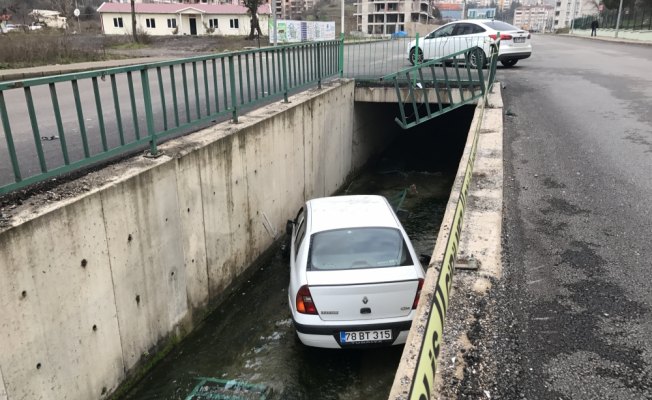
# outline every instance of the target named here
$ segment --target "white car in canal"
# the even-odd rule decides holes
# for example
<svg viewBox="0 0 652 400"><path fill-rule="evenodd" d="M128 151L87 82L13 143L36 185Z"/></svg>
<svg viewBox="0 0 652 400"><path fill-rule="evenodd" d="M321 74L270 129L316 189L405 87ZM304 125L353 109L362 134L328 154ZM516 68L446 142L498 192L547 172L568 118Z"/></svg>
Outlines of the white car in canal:
<svg viewBox="0 0 652 400"><path fill-rule="evenodd" d="M383 196L362 195L329 197L310 200L301 209L294 220L288 221L287 233L291 235L290 248L290 278L288 301L297 334L301 342L308 346L327 348L345 348L404 344L414 316L424 279L424 271L406 233L387 200Z"/></svg>

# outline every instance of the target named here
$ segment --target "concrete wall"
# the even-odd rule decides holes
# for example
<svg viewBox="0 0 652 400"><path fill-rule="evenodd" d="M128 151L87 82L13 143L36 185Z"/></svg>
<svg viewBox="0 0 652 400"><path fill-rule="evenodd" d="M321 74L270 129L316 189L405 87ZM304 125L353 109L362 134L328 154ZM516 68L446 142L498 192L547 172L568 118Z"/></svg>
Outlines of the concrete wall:
<svg viewBox="0 0 652 400"><path fill-rule="evenodd" d="M240 124L223 123L198 133L171 141L160 147L165 155L156 159L136 157L55 189L63 191L82 185L92 185L87 193L35 208L26 204L14 217L11 226L0 234L0 399L96 399L108 397L132 372L151 360L154 353L171 340L183 336L193 328L233 281L283 234L285 223L306 199L332 194L343 186L350 174L386 145L395 128L374 126L370 108L354 109L354 81L342 81L323 89L294 96L289 104L277 102L240 118Z"/></svg>

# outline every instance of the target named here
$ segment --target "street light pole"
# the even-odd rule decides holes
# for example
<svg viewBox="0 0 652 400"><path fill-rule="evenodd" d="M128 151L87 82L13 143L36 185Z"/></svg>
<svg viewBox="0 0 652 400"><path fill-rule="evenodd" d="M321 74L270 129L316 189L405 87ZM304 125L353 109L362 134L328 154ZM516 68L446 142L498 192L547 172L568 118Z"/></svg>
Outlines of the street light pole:
<svg viewBox="0 0 652 400"><path fill-rule="evenodd" d="M344 34L345 30L345 0L341 0L341 34Z"/></svg>
<svg viewBox="0 0 652 400"><path fill-rule="evenodd" d="M571 19L570 34L574 33L573 32L574 27L575 11L576 0L572 0L573 2L572 4Z"/></svg>
<svg viewBox="0 0 652 400"><path fill-rule="evenodd" d="M278 41L277 18L277 4L276 0L273 0L272 3L273 11L272 9L273 21L273 30L274 38L273 45L277 47Z"/></svg>
<svg viewBox="0 0 652 400"><path fill-rule="evenodd" d="M623 0L620 0L619 9L617 19L617 21L615 33L615 38L618 38L618 36L620 25L622 12L623 4Z"/></svg>

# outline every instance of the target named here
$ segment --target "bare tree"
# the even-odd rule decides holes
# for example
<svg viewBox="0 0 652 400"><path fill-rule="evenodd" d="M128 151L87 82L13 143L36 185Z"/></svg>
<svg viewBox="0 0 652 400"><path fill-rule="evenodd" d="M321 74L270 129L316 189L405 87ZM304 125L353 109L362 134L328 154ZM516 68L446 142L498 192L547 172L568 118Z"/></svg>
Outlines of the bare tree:
<svg viewBox="0 0 652 400"><path fill-rule="evenodd" d="M139 40L137 33L136 17L135 8L135 0L131 0L131 11L132 29L132 33L134 42L138 42Z"/></svg>
<svg viewBox="0 0 652 400"><path fill-rule="evenodd" d="M260 27L258 15L257 16L258 9L262 2L261 0L244 0L244 4L248 11L251 17L251 25L249 34L248 39L253 40L255 37L257 32L259 37L263 35Z"/></svg>
<svg viewBox="0 0 652 400"><path fill-rule="evenodd" d="M74 5L74 0L51 0L50 2L53 10L60 12L62 16L69 18L73 17L73 12L75 8Z"/></svg>

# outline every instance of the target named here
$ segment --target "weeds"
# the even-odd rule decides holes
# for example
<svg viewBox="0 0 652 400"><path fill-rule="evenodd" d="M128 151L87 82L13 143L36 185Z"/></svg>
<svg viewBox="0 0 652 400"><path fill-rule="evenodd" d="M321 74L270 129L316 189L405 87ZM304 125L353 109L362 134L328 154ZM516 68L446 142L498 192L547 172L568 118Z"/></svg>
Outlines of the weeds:
<svg viewBox="0 0 652 400"><path fill-rule="evenodd" d="M0 37L0 52L3 56L0 65L1 69L26 67L51 64L63 64L76 62L97 61L105 59L104 45L98 47L96 43L76 40L75 36L64 34L53 34L48 32L34 33L12 32Z"/></svg>

